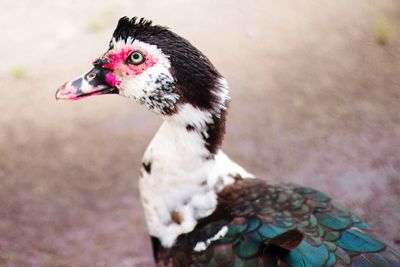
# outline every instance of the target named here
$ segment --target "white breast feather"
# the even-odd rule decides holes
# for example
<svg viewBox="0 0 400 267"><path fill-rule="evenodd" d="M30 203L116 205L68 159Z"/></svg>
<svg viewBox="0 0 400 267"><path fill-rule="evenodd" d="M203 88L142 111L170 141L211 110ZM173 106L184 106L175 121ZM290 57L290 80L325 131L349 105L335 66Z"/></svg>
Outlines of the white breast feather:
<svg viewBox="0 0 400 267"><path fill-rule="evenodd" d="M217 205L217 193L226 186L234 182L233 176L239 175L245 178L254 177L230 159L220 150L213 160L204 160L209 153L205 147L203 138L196 132L187 131L181 122L167 120L162 125L146 151L143 162L151 162L152 166L150 174L144 172L139 181L140 191L150 235L158 238L164 247L171 247L179 235L192 231L196 225L198 219L208 216L214 211ZM185 106L181 111L186 116L193 114L192 121L201 124L210 117L206 112L198 110L191 106ZM177 212L182 219L180 224L175 223L171 218L172 212Z"/></svg>

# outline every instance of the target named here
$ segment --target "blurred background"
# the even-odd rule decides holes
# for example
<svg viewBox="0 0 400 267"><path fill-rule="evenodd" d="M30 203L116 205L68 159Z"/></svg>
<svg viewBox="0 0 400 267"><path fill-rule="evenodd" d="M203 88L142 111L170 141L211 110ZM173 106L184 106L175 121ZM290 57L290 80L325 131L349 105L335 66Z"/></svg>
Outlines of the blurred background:
<svg viewBox="0 0 400 267"><path fill-rule="evenodd" d="M396 0L285 0L221 1L201 0L138 1L118 0L20 1L0 0L1 41L0 46L0 196L0 266L151 266L151 251L137 188L137 176L142 154L161 122L159 118L130 101L116 95L94 97L76 102L55 102L54 93L61 84L89 70L93 59L104 53L119 16L143 16L169 28L185 37L206 54L230 83L232 99L224 148L229 155L253 173L272 182L290 181L316 188L328 193L368 221L387 242L400 249L400 2Z"/></svg>

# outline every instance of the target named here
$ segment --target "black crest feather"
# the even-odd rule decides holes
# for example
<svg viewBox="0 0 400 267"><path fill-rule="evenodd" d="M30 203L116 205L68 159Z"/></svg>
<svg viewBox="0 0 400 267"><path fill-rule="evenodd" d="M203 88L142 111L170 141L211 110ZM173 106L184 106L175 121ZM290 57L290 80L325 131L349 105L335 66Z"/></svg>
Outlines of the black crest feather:
<svg viewBox="0 0 400 267"><path fill-rule="evenodd" d="M113 38L117 40L125 40L129 37L136 39L136 38L141 39L146 39L150 36L155 35L160 32L167 29L158 25L152 25L152 21L144 18L140 18L136 17L129 18L125 16L120 19L116 28L113 34Z"/></svg>

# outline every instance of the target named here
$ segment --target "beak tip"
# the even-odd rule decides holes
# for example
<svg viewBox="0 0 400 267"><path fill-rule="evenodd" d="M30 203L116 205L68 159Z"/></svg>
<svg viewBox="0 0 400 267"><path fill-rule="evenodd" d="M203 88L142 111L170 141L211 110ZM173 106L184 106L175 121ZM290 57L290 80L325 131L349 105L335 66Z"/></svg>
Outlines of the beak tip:
<svg viewBox="0 0 400 267"><path fill-rule="evenodd" d="M55 98L57 101L61 99L60 93L61 89L60 91L61 88L60 86L59 90L58 88L55 94Z"/></svg>
<svg viewBox="0 0 400 267"><path fill-rule="evenodd" d="M57 89L55 94L55 98L57 101L60 100L65 99L65 96L63 95L63 91L65 88L67 84L68 83L65 83Z"/></svg>

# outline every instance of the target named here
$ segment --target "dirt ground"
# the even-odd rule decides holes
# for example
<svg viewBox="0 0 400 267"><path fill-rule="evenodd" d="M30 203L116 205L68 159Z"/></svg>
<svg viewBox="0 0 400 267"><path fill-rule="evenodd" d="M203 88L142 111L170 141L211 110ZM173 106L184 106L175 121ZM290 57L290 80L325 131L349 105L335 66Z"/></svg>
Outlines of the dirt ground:
<svg viewBox="0 0 400 267"><path fill-rule="evenodd" d="M187 38L207 55L230 82L232 98L224 149L229 155L255 174L271 181L291 181L323 190L367 220L387 242L400 249L400 2L396 0L295 0L213 1L197 0L143 1L131 0L97 1L81 0L57 1L1 0L0 94L0 266L111 266L115 267L152 266L150 247L137 189L137 172L143 151L160 124L160 119L128 100L118 96L95 97L77 102L57 102L54 98L56 87L88 70L92 59L104 52L118 18L122 16L144 16L159 24L166 25ZM386 45L380 45L377 39L381 17L387 18L398 32L389 37Z"/></svg>

